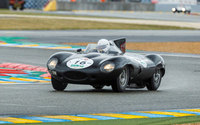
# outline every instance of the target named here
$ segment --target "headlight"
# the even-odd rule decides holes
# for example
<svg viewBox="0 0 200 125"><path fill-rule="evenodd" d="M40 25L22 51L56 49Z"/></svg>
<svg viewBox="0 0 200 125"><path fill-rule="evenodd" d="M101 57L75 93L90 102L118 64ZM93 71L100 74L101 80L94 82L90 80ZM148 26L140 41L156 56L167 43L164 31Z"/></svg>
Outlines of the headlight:
<svg viewBox="0 0 200 125"><path fill-rule="evenodd" d="M184 8L182 8L182 11L186 11L186 9Z"/></svg>
<svg viewBox="0 0 200 125"><path fill-rule="evenodd" d="M172 11L175 12L177 10L174 8L172 8Z"/></svg>
<svg viewBox="0 0 200 125"><path fill-rule="evenodd" d="M111 62L107 62L109 63L104 63L101 67L101 71L104 72L112 72L115 68L115 64Z"/></svg>
<svg viewBox="0 0 200 125"><path fill-rule="evenodd" d="M48 64L48 68L51 70L55 68L58 62L58 59L56 58L54 58L50 60Z"/></svg>

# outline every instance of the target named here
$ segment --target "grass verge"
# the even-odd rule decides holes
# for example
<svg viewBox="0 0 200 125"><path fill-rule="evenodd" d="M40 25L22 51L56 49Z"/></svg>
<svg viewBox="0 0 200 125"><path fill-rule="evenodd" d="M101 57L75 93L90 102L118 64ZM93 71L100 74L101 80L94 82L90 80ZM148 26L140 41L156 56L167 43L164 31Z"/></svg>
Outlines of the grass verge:
<svg viewBox="0 0 200 125"><path fill-rule="evenodd" d="M0 9L0 14L8 14L23 15L27 15L42 16L53 16L57 17L55 16L64 17L88 17L95 18L93 17L97 18L101 18L103 17L93 16L87 16L77 15L63 14L59 14L47 12L41 12L43 11L39 12L35 12L23 11L15 11L4 9ZM115 18L113 17L105 17L108 18Z"/></svg>
<svg viewBox="0 0 200 125"><path fill-rule="evenodd" d="M190 28L184 28L171 26L167 26L149 25L129 24L117 23L108 23L102 22L88 21L84 21L65 19L49 19L31 18L0 18L0 30L63 30L82 29L124 29L143 30L173 30L192 29Z"/></svg>
<svg viewBox="0 0 200 125"><path fill-rule="evenodd" d="M37 11L39 12L35 11L37 12L25 11L16 11L5 9L0 9L0 14L9 14L24 15L29 15L44 16L57 16L61 17L59 16L64 17L83 17L98 18L103 18L114 19L118 19L121 17L117 18L119 17L106 17L98 16L94 16L86 15L88 16L80 15L72 15L67 13L65 14L66 13L59 14L48 12L44 12L40 11L42 12ZM133 19L131 18L122 18L125 19Z"/></svg>
<svg viewBox="0 0 200 125"><path fill-rule="evenodd" d="M179 124L194 123L199 123L200 121L200 116L194 116L192 117L185 117L169 118L157 118L141 119L137 119L115 120L109 120L101 121L103 120L95 121L91 121L75 122L71 122L55 123L44 123L32 124L35 125L67 125L65 124L70 125L168 125ZM33 125L31 124L15 124L18 125ZM193 124L189 124L191 125Z"/></svg>
<svg viewBox="0 0 200 125"><path fill-rule="evenodd" d="M93 21L69 20L71 19L52 19L32 18L14 18L9 17L5 18L0 18L0 30L64 30L83 29L122 29L141 30L190 30L194 28L190 28L171 26L149 25L134 24L114 23L101 22ZM70 15L65 15L47 14L37 13L17 12L5 10L0 10L0 14L14 14L23 15L50 16L55 16L64 17L68 16L69 17L74 17ZM93 18L95 17L90 17ZM98 17L101 18L103 17Z"/></svg>
<svg viewBox="0 0 200 125"><path fill-rule="evenodd" d="M171 26L167 26L149 25L129 24L117 23L110 23L90 21L68 20L70 19L50 19L32 18L0 18L0 30L63 30L82 29L122 29L147 30L173 30L188 29L192 29L190 28L184 28Z"/></svg>

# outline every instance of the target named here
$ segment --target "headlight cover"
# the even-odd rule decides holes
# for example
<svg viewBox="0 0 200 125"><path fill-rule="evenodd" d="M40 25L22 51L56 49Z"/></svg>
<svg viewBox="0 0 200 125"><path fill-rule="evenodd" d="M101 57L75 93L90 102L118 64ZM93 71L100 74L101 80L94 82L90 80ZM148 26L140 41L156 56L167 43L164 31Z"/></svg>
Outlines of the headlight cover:
<svg viewBox="0 0 200 125"><path fill-rule="evenodd" d="M182 8L182 11L186 11L186 8Z"/></svg>
<svg viewBox="0 0 200 125"><path fill-rule="evenodd" d="M174 8L172 8L172 11L175 12L177 10Z"/></svg>
<svg viewBox="0 0 200 125"><path fill-rule="evenodd" d="M53 70L56 66L58 62L58 59L56 58L51 59L48 63L48 68L51 70Z"/></svg>
<svg viewBox="0 0 200 125"><path fill-rule="evenodd" d="M102 72L112 72L115 68L115 64L112 62L106 62L108 63L104 63L101 67L102 68L100 68Z"/></svg>

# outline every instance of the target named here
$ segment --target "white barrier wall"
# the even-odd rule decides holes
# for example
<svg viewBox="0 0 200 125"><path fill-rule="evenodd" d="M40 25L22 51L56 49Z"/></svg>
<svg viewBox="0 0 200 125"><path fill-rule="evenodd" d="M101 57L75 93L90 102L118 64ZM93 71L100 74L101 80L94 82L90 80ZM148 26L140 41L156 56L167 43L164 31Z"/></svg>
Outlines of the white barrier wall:
<svg viewBox="0 0 200 125"><path fill-rule="evenodd" d="M191 5L197 5L197 0L158 0L158 3L156 4L178 4Z"/></svg>
<svg viewBox="0 0 200 125"><path fill-rule="evenodd" d="M155 11L169 12L171 12L171 9L177 6L176 4L156 4L155 7ZM191 5L191 12L193 13L194 12L198 12L199 14L200 10L200 5Z"/></svg>

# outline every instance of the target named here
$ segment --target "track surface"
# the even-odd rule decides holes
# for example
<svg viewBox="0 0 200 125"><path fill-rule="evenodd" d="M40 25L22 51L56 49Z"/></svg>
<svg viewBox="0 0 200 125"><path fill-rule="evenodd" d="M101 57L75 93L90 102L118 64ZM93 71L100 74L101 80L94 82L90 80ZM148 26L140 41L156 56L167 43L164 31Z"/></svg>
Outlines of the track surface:
<svg viewBox="0 0 200 125"><path fill-rule="evenodd" d="M127 38L127 42L168 42L181 41L179 42L187 41L185 42L192 41L200 41L200 30L69 30L67 31L16 31L0 31L0 36L5 36L16 37L14 36L22 37L26 37L30 38L24 41L28 41L33 42L56 43L77 42L95 42L102 38L111 39L115 39L121 37L125 37Z"/></svg>
<svg viewBox="0 0 200 125"><path fill-rule="evenodd" d="M191 15L179 14L174 14L170 12L142 12L124 11L65 11L47 12L31 10L25 10L25 12L43 13L54 14L67 15L71 15L88 16L93 16L98 17L96 16L103 17L107 17L124 18L142 19L153 20L162 20L173 21L190 22L199 22L200 18L200 16L195 15Z"/></svg>
<svg viewBox="0 0 200 125"><path fill-rule="evenodd" d="M200 58L177 57L173 57L163 56L166 61L167 67L166 75L163 80L160 89L156 92L150 92L145 89L129 89L123 93L113 93L110 87L106 87L103 91L97 91L88 86L73 85L69 85L67 89L63 92L57 92L53 90L50 84L22 84L18 85L0 84L0 115L25 115L23 114L32 115L41 115L70 114L90 113L103 112L119 112L136 111L155 110L172 109L199 108L200 100L199 96L200 92L199 90L200 86L199 82L200 80L199 76L200 74ZM23 63L35 65L40 66L44 66L49 56L59 50L46 50L38 49L22 48L18 48L0 47L1 62L6 62Z"/></svg>
<svg viewBox="0 0 200 125"><path fill-rule="evenodd" d="M77 15L81 15L94 16L112 17L129 18L141 19L154 20L168 20L173 21L190 22L199 22L200 16L187 15L183 14L164 13L154 12L132 12L134 13L128 12L116 12L98 11L100 12L96 11L91 12L85 11L86 12L82 11L78 11L74 13Z"/></svg>
<svg viewBox="0 0 200 125"><path fill-rule="evenodd" d="M200 92L199 90L200 86L199 82L200 68L200 58L194 58L190 55L187 57L183 57L184 55L181 57L164 56L167 66L167 71L159 91L155 92L150 92L145 89L129 89L124 93L113 93L110 87L106 87L103 91L95 91L91 86L69 85L65 92L57 92L53 90L50 84L22 84L18 85L0 84L0 115L41 115L72 114L106 112L119 112L138 111L172 109L199 108L200 100L199 96ZM51 43L80 42L84 41L94 42L101 38L105 38L112 39L120 37L128 37L127 41L136 41L140 42L157 41L200 41L199 31L157 31L125 30L122 31L118 30L73 30L71 31L0 31L0 36L18 36L31 38L24 41ZM60 50L31 49L32 48L20 48L0 47L0 63L5 62L22 63L45 67L46 62L50 55Z"/></svg>

